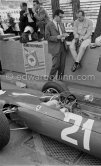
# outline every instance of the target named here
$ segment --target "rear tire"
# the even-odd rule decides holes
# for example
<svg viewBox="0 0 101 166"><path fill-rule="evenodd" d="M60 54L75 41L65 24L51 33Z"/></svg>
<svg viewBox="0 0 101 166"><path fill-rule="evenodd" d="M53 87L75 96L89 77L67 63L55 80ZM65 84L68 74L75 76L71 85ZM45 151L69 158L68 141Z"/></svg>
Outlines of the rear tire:
<svg viewBox="0 0 101 166"><path fill-rule="evenodd" d="M0 150L5 147L8 143L10 139L10 130L9 123L6 117L2 111L0 111Z"/></svg>

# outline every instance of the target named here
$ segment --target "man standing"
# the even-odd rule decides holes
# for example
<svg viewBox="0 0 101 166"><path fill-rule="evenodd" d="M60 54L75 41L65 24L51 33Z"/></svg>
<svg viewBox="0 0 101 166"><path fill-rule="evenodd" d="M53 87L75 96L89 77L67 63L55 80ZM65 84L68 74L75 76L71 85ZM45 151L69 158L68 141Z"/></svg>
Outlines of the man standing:
<svg viewBox="0 0 101 166"><path fill-rule="evenodd" d="M66 55L67 54L65 38L66 36L67 38L68 34L66 34L64 26L62 22L61 21L63 17L64 13L62 10L58 9L57 9L54 14L53 17L53 21L50 21L46 26L45 33L45 37L48 42L49 53L50 52L52 56L52 66L49 76L49 80L53 80L53 79L55 76L58 71L58 80L63 79L65 65Z"/></svg>
<svg viewBox="0 0 101 166"><path fill-rule="evenodd" d="M70 46L70 50L75 62L73 65L72 70L71 68L72 72L74 72L81 67L80 64L80 62L84 54L87 47L91 42L91 37L93 28L93 24L92 21L86 18L85 19L85 15L84 11L80 10L79 10L77 14L78 18L74 23L74 38ZM77 54L76 47L77 43L79 46L79 50Z"/></svg>
<svg viewBox="0 0 101 166"><path fill-rule="evenodd" d="M47 12L41 5L40 7L40 2L37 0L33 0L33 9L32 9L37 22L36 22L38 27L40 30L40 34L41 38L43 38L45 34L45 27L46 25L49 21L50 20Z"/></svg>

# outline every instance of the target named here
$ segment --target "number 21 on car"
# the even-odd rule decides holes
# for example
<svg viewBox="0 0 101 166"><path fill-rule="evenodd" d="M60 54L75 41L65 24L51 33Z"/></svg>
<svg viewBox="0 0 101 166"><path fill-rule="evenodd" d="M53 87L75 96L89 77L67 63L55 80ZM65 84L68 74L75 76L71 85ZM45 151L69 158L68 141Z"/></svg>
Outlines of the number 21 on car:
<svg viewBox="0 0 101 166"><path fill-rule="evenodd" d="M65 141L78 146L79 142L78 140L71 138L73 136L71 135L78 132L80 128L84 131L83 140L82 139L83 147L84 149L90 151L90 140L92 128L94 124L94 120L92 119L88 119L85 123L84 122L82 126L81 124L83 120L83 117L79 115L71 113L66 113L64 120L66 122L70 122L71 119L72 121L73 119L74 123L73 125L62 130L61 135L61 139Z"/></svg>

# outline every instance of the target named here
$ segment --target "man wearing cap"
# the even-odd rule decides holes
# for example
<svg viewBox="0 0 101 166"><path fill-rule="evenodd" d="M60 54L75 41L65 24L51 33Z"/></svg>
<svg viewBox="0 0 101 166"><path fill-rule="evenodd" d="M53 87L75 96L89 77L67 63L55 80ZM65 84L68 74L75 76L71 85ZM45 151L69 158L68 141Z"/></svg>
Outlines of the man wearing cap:
<svg viewBox="0 0 101 166"><path fill-rule="evenodd" d="M49 20L49 16L47 12L41 5L39 1L40 0L33 0L33 9L32 10L34 14L35 19L36 17L37 25L40 30L41 37L44 37L45 33L45 27L47 23L48 23L50 19Z"/></svg>

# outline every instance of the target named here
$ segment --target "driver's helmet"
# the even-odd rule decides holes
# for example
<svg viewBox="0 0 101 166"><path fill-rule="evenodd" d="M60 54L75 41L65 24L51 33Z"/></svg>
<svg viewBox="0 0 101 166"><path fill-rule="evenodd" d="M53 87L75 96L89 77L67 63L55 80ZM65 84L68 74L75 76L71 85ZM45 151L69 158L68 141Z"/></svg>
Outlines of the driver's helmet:
<svg viewBox="0 0 101 166"><path fill-rule="evenodd" d="M26 26L24 32L27 33L28 32L32 34L34 31L34 29L30 26Z"/></svg>

